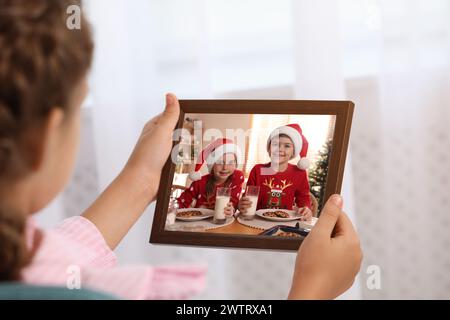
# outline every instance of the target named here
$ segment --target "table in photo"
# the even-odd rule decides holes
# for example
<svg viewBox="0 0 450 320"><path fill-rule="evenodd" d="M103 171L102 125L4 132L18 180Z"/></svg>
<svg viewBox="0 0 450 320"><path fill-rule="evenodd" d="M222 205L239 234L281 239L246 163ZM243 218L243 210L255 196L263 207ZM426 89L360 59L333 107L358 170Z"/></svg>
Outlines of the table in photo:
<svg viewBox="0 0 450 320"><path fill-rule="evenodd" d="M231 224L206 231L212 233L239 234L253 235L257 235L266 230L278 225L282 225L294 227L298 222L301 228L310 229L316 224L317 218L313 217L310 222L295 220L283 222L284 221L273 221L262 218L257 216L252 220L249 221L240 219L238 214L238 217Z"/></svg>
<svg viewBox="0 0 450 320"><path fill-rule="evenodd" d="M282 225L294 227L298 222L302 228L309 229L313 227L317 219L313 217L311 222L307 222L298 220L286 221L271 221L257 216L252 220L241 220L237 214L237 217L227 218L226 222L223 226L212 223L212 217L204 220L189 222L177 220L166 229L173 231L182 231L201 232L225 234L257 235L266 230L278 225Z"/></svg>

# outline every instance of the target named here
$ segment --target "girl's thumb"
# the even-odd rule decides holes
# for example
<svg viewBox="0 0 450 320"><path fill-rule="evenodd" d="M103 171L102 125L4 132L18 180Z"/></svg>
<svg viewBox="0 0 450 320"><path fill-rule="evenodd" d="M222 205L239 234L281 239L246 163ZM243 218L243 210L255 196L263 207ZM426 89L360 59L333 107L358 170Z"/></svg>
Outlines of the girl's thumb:
<svg viewBox="0 0 450 320"><path fill-rule="evenodd" d="M343 203L342 196L335 194L337 195L332 195L325 205L323 209L320 214L320 216L313 230L320 232L326 233L327 235L331 235L339 217L342 211Z"/></svg>
<svg viewBox="0 0 450 320"><path fill-rule="evenodd" d="M167 94L166 95L166 104L165 109L162 115L162 121L170 125L172 129L173 129L178 121L179 116L180 112L180 107L179 102L177 98L174 94L170 93L169 93Z"/></svg>

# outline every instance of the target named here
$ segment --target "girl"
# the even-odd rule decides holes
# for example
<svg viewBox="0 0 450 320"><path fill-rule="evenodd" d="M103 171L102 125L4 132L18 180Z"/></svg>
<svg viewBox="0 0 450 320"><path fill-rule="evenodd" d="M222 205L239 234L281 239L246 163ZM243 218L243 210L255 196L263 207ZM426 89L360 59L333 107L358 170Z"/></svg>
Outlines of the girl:
<svg viewBox="0 0 450 320"><path fill-rule="evenodd" d="M178 121L180 109L176 96L167 94L165 111L147 123L126 165L118 176L83 215L67 219L56 229L45 231L33 225L32 215L46 206L63 189L73 168L80 130L80 107L87 92L86 78L91 62L93 45L87 23L83 20L81 30L69 30L66 26L66 11L68 6L78 3L73 0L2 0L0 4L0 250L0 281L19 281L27 283L66 286L71 277L79 278L81 286L111 293L119 297L132 299L187 298L200 291L204 286L205 268L196 266L162 267L138 266L115 267L116 259L113 250L147 207L155 198L162 168L170 154L172 145L172 132ZM346 290L352 283L361 263L361 253L357 235L342 209L342 199L337 195L327 203L316 226L304 242L299 251L289 298L333 298Z"/></svg>
<svg viewBox="0 0 450 320"><path fill-rule="evenodd" d="M193 183L182 193L178 199L179 207L184 208L192 206L196 208L203 208L214 209L216 192L218 187L227 187L231 188L231 197L230 201L225 209L225 214L229 216L233 215L234 211L238 204L244 178L242 171L236 169L240 156L240 152L238 146L234 144L232 140L228 139L217 139L209 144L200 154L194 172L191 172L189 176ZM200 171L205 161L206 162L210 173L202 177Z"/></svg>
<svg viewBox="0 0 450 320"><path fill-rule="evenodd" d="M290 124L278 128L272 131L267 141L267 150L271 158L271 163L255 165L250 172L247 185L251 185L260 186L260 191L258 199L257 209L278 208L292 210L294 202L297 206L299 212L306 221L312 217L310 197L310 190L306 170L309 164L306 158L308 143L302 132L300 126L296 124ZM251 202L248 198L244 196L239 203L239 211L245 214L246 210L251 206ZM289 163L291 159L295 158L298 153L301 157L296 166Z"/></svg>

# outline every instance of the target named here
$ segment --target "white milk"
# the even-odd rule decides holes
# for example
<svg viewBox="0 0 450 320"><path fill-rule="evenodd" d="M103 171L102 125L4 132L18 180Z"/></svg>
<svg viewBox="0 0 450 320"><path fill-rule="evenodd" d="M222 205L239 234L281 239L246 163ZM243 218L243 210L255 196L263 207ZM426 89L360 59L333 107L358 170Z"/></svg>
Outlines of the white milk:
<svg viewBox="0 0 450 320"><path fill-rule="evenodd" d="M246 196L252 203L250 207L247 210L245 214L242 215L243 219L253 219L254 215L255 217L256 207L257 209L258 196Z"/></svg>
<svg viewBox="0 0 450 320"><path fill-rule="evenodd" d="M224 210L227 205L230 201L230 197L224 196L217 196L215 202L215 207L214 220L218 222L225 222L226 217L225 216Z"/></svg>

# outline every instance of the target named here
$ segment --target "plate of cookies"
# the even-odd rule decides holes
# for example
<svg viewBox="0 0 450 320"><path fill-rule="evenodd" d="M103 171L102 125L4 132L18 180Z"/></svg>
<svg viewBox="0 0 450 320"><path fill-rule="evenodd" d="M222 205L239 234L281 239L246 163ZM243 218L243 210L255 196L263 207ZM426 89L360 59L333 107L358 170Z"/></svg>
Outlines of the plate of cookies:
<svg viewBox="0 0 450 320"><path fill-rule="evenodd" d="M257 215L262 218L273 221L281 222L290 221L296 220L301 218L301 216L297 214L294 210L278 209L262 209L256 211L256 215Z"/></svg>
<svg viewBox="0 0 450 320"><path fill-rule="evenodd" d="M207 209L203 208L185 208L183 209L178 209L176 215L176 219L182 221L197 221L213 217L214 215L214 210Z"/></svg>

